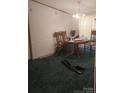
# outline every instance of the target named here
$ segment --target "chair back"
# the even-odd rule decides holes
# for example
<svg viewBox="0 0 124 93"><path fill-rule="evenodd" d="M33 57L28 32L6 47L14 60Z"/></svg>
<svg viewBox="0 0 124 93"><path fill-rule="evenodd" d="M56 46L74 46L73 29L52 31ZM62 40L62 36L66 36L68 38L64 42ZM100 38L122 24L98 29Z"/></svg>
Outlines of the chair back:
<svg viewBox="0 0 124 93"><path fill-rule="evenodd" d="M63 46L65 43L66 37L67 39L66 31L61 31L59 32L55 32L54 35L55 39L56 37L57 47L63 47Z"/></svg>
<svg viewBox="0 0 124 93"><path fill-rule="evenodd" d="M62 36L64 43L67 39L67 36L66 31L61 31Z"/></svg>
<svg viewBox="0 0 124 93"><path fill-rule="evenodd" d="M96 31L94 29L92 32L91 30L91 35L90 40L96 42Z"/></svg>

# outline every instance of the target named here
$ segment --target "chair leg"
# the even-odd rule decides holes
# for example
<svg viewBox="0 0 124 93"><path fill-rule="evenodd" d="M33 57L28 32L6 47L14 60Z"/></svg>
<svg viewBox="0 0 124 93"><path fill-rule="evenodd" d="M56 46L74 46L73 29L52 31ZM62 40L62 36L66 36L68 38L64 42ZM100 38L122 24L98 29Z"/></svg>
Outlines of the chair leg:
<svg viewBox="0 0 124 93"><path fill-rule="evenodd" d="M92 54L92 46L90 44L90 54Z"/></svg>
<svg viewBox="0 0 124 93"><path fill-rule="evenodd" d="M83 48L84 48L84 54L86 52L85 48L85 44Z"/></svg>
<svg viewBox="0 0 124 93"><path fill-rule="evenodd" d="M61 51L61 49L60 48L56 48L55 55L59 55Z"/></svg>
<svg viewBox="0 0 124 93"><path fill-rule="evenodd" d="M86 53L87 46L85 44L84 47L84 53Z"/></svg>

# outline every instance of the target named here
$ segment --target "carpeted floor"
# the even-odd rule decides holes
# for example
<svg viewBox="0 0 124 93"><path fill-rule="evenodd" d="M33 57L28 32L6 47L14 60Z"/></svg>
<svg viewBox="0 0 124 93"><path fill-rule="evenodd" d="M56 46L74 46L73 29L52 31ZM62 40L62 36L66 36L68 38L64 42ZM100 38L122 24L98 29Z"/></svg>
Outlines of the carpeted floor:
<svg viewBox="0 0 124 93"><path fill-rule="evenodd" d="M83 92L79 92L85 88L93 88L94 86L94 63L95 55L93 54L85 54L79 57L71 56L69 56L67 57L63 55L57 56L56 57L54 56L41 59L36 59L32 61L29 61L28 66L28 87L29 93L85 93ZM77 65L81 66L85 68L84 72L80 75L74 72L73 72L63 65L61 62L64 58L65 59L69 61L72 65ZM94 92L89 92L92 93Z"/></svg>

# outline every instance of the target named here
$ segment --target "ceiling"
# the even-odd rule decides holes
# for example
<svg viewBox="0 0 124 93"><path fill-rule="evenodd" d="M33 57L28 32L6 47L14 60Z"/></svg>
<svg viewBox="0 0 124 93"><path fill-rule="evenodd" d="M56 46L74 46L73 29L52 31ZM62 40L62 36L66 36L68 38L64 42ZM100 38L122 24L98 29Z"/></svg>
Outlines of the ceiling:
<svg viewBox="0 0 124 93"><path fill-rule="evenodd" d="M56 8L67 12L73 14L77 13L79 10L79 2L78 4L79 0L34 0L42 3L43 3ZM95 15L96 13L96 0L80 0L81 4L80 2L80 13L84 14L85 13L87 15Z"/></svg>

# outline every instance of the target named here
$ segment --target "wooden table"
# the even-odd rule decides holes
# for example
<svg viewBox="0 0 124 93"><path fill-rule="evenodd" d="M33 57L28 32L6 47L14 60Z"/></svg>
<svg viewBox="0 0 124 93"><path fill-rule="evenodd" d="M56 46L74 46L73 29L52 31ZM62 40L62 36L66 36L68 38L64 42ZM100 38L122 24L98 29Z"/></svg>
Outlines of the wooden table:
<svg viewBox="0 0 124 93"><path fill-rule="evenodd" d="M65 41L65 44L73 44L74 45L74 49L73 53L74 55L79 56L80 55L79 44L84 44L90 42L87 40L69 40Z"/></svg>

